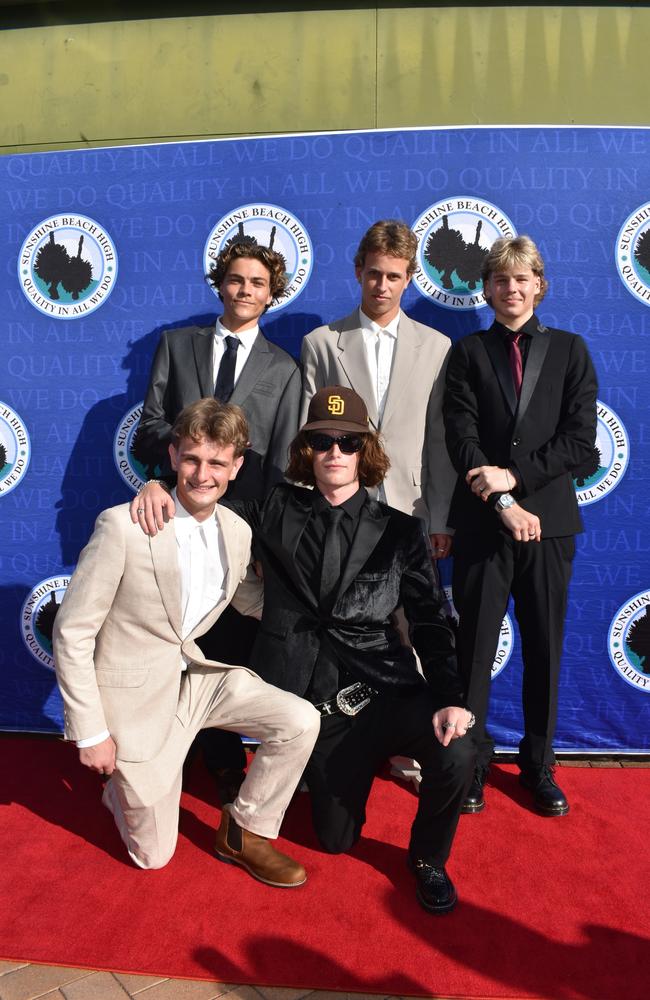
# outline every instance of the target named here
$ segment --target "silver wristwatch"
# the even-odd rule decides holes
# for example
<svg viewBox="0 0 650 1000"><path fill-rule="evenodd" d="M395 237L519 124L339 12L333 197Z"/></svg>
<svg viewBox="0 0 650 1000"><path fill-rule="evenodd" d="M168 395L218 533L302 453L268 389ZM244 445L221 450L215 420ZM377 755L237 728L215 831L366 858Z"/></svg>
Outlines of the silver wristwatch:
<svg viewBox="0 0 650 1000"><path fill-rule="evenodd" d="M502 494L498 499L495 504L495 511L501 512L509 508L514 505L515 501L513 497L510 493L507 492Z"/></svg>

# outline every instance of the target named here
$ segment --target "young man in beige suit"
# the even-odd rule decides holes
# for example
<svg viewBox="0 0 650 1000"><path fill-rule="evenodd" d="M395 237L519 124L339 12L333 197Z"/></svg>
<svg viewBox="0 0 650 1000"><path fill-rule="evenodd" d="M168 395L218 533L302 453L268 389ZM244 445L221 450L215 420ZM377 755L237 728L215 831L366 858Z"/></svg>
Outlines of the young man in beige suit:
<svg viewBox="0 0 650 1000"><path fill-rule="evenodd" d="M306 421L310 399L321 387L339 385L351 388L367 403L371 429L381 433L391 465L377 497L396 509L422 518L428 527L434 559L447 557L452 543L446 519L456 478L445 446L442 405L447 357L452 344L448 337L407 317L400 309L401 299L416 269L417 238L407 224L393 219L376 222L362 237L355 259L355 272L361 288L361 305L348 316L311 331L302 344L303 388L300 424Z"/></svg>
<svg viewBox="0 0 650 1000"><path fill-rule="evenodd" d="M58 680L63 695L66 736L78 744L81 763L109 777L102 800L112 813L132 860L142 868L161 868L173 855L177 838L183 760L198 730L210 726L249 733L261 743L235 801L224 809L215 848L218 857L239 864L265 883L289 888L305 881L304 867L276 850L268 840L276 837L286 808L309 757L319 729L320 715L304 700L265 683L251 670L206 659L194 641L208 630L231 601L243 614L261 614L261 586L250 569L250 529L238 516L216 504L241 465L248 440L247 422L239 407L205 398L184 409L175 422L168 454L177 476L176 500L181 517L174 520L172 530L149 539L131 524L127 503L103 512L80 559L55 622L54 651Z"/></svg>

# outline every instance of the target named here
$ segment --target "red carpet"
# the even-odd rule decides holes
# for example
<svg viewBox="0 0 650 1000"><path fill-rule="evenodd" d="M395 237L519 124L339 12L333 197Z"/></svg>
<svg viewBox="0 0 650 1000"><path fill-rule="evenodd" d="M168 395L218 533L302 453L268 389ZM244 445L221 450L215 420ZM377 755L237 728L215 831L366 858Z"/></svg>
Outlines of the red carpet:
<svg viewBox="0 0 650 1000"><path fill-rule="evenodd" d="M0 833L0 958L245 983L389 994L608 1000L645 1000L650 994L650 929L647 910L650 891L650 769L561 769L562 783L572 803L566 818L546 819L533 814L511 766L495 767L483 815L462 817L449 869L461 896L454 914L433 918L418 907L403 851L416 800L409 790L386 779L376 780L363 839L351 856L330 857L318 852L308 823L307 797L300 795L289 810L280 844L307 864L310 880L298 890L276 890L255 882L241 870L219 863L210 853L218 812L210 803L211 786L199 768L194 771L192 792L184 796L178 851L168 868L145 873L129 866L110 817L99 802L99 778L78 766L75 749L46 739L2 738L2 817Z"/></svg>

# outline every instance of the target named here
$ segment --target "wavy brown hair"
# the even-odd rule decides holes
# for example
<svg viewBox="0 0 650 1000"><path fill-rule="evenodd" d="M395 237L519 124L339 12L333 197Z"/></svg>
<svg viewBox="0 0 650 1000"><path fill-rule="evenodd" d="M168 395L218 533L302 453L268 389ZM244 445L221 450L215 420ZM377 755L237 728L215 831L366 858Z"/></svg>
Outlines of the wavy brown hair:
<svg viewBox="0 0 650 1000"><path fill-rule="evenodd" d="M497 239L493 244L483 262L481 269L481 273L484 289L492 274L508 270L513 267L530 268L536 276L540 278L540 291L534 298L535 308L542 301L549 287L548 282L544 275L544 261L534 241L525 234L512 238L505 238ZM490 304L490 300L486 293L486 300Z"/></svg>
<svg viewBox="0 0 650 1000"><path fill-rule="evenodd" d="M418 244L417 237L406 223L399 220L389 219L375 222L361 239L354 261L355 268L362 269L367 255L374 252L408 260L407 275L412 275L417 267L416 255Z"/></svg>
<svg viewBox="0 0 650 1000"><path fill-rule="evenodd" d="M181 439L188 437L197 443L204 439L224 447L233 446L235 458L242 456L249 445L249 428L243 410L235 404L221 403L212 397L207 397L190 404L181 411L173 425L171 433L172 444L177 448Z"/></svg>
<svg viewBox="0 0 650 1000"><path fill-rule="evenodd" d="M269 288L271 296L275 299L282 297L285 293L287 285L286 265L283 257L279 254L265 246L256 244L234 243L220 252L206 277L208 281L218 292L232 262L241 259L254 259L260 262L269 272Z"/></svg>
<svg viewBox="0 0 650 1000"><path fill-rule="evenodd" d="M362 439L362 448L359 453L358 476L361 485L372 488L377 486L383 481L390 466L390 461L384 449L380 436L375 431L357 435ZM300 431L291 443L289 451L289 462L285 475L288 480L307 486L315 486L316 482L313 470L313 450L309 444L309 431Z"/></svg>

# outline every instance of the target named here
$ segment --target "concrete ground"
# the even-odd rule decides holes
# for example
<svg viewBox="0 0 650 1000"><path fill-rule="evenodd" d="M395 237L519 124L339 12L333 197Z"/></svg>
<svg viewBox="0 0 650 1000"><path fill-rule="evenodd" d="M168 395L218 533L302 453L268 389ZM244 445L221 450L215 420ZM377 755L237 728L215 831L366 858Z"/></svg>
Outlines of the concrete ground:
<svg viewBox="0 0 650 1000"><path fill-rule="evenodd" d="M220 997L229 1000L301 1000L308 997L312 1000L404 1000L383 995L349 994L324 991L245 986L203 981L169 979L162 977L96 971L64 967L39 965L23 962L0 961L0 1000L112 1000L126 1000L131 997L140 1000L213 1000ZM565 759L558 762L559 767L650 767L650 759ZM548 996L538 1000L554 1000L550 992ZM508 758L499 755L499 763Z"/></svg>

